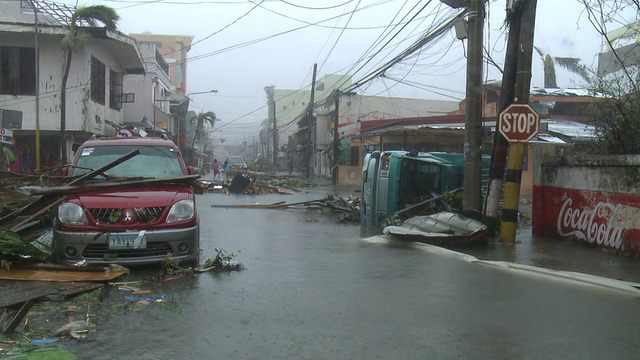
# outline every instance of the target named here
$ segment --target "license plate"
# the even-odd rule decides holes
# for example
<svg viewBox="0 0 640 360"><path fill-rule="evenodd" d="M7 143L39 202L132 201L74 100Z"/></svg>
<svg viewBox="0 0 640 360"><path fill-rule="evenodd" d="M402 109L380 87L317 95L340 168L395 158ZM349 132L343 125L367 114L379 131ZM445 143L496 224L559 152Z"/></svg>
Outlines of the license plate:
<svg viewBox="0 0 640 360"><path fill-rule="evenodd" d="M110 235L109 238L109 249L146 249L147 245L147 239L146 235L141 236L135 235Z"/></svg>

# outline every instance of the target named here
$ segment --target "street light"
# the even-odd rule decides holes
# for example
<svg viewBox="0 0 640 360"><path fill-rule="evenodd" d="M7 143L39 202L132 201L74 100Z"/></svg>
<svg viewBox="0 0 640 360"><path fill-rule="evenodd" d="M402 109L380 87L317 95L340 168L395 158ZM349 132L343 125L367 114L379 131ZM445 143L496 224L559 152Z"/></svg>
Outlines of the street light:
<svg viewBox="0 0 640 360"><path fill-rule="evenodd" d="M219 91L215 89L210 89L212 90L206 91L192 92L185 95L185 97L189 97L191 95L203 94L210 93L216 93Z"/></svg>

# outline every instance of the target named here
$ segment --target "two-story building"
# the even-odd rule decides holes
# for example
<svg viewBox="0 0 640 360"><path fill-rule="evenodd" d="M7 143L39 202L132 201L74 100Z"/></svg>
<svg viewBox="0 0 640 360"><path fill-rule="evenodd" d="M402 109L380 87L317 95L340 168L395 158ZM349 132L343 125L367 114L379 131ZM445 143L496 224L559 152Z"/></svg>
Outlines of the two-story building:
<svg viewBox="0 0 640 360"><path fill-rule="evenodd" d="M177 133L177 129L171 117L170 108L171 90L172 86L169 77L169 66L160 53L156 42L136 42L144 62L145 74L131 74L124 77L124 87L129 91L135 94L135 102L122 104L125 116L124 123L129 126L138 128L149 129L154 133L165 132L173 134Z"/></svg>
<svg viewBox="0 0 640 360"><path fill-rule="evenodd" d="M61 137L61 89L66 51L62 43L63 36L67 33L74 8L61 4L53 11L28 0L14 1L0 1L0 110L2 126L13 130L14 136L13 150L18 159L11 169L15 171L31 171L38 166L42 168L69 161L74 155L74 144L80 143L93 135L111 135L125 122L122 104L128 92L123 85L123 79L125 74L144 74L144 67L139 50L134 39L116 31L110 31L102 27L91 27L86 24L78 25L91 36L88 40L77 45L73 50L66 91L65 137ZM64 146L69 159L60 159ZM40 160L35 149L38 142L40 150Z"/></svg>
<svg viewBox="0 0 640 360"><path fill-rule="evenodd" d="M165 131L172 136L173 140L180 148L186 161L190 164L195 164L198 157L189 139L193 138L194 126L188 115L190 100L187 90L188 53L194 36L189 35L167 34L155 34L147 32L129 34L139 45L144 57L148 73L154 73L150 76L158 81L153 82L153 88L142 95L151 102L137 116L141 115L145 125L154 124L150 127L155 130ZM169 118L164 122L167 104L169 111ZM166 81L168 81L169 98L167 102L167 94ZM154 111L148 110L150 106Z"/></svg>

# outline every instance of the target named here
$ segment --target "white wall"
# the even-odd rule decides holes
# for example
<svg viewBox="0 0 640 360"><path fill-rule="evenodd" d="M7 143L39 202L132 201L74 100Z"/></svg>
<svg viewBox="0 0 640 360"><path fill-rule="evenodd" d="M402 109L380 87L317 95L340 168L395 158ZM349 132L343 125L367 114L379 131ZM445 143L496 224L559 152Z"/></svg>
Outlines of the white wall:
<svg viewBox="0 0 640 360"><path fill-rule="evenodd" d="M123 116L121 111L109 108L109 69L119 72L123 72L122 68L118 66L114 54L93 40L85 46L74 51L67 86L67 102L66 131L83 131L106 135L113 129L105 123L105 119L117 123L122 123ZM60 129L60 96L65 52L61 46L61 36L42 34L39 39L40 57L40 115L39 119L41 131ZM36 129L35 111L36 96L24 96L0 95L0 103L4 108L23 112L22 130ZM106 79L107 84L105 105L97 104L90 100L90 81L91 59L92 54L106 65L107 70ZM3 35L0 39L0 46L34 46L34 38L33 33L17 33L10 36Z"/></svg>
<svg viewBox="0 0 640 360"><path fill-rule="evenodd" d="M127 103L123 104L122 113L123 111L123 122L128 123L137 123L142 121L143 117L147 117L147 119L152 119L153 114L151 105L152 103L152 74L146 74L144 75L127 75L124 77L123 86L125 93L135 93L135 99L133 103Z"/></svg>

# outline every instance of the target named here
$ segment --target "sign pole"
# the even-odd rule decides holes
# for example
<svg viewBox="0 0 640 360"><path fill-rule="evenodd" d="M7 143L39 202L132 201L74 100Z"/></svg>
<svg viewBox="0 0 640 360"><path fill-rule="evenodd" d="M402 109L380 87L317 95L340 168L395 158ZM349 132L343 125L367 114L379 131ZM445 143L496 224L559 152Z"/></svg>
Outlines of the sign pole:
<svg viewBox="0 0 640 360"><path fill-rule="evenodd" d="M515 242L515 236L518 224L519 199L521 182L525 148L528 143L520 142L511 142L509 146L509 152L507 165L504 195L504 203L502 213L499 237L501 242L511 243Z"/></svg>
<svg viewBox="0 0 640 360"><path fill-rule="evenodd" d="M518 223L519 198L525 150L528 142L538 133L540 118L533 108L525 104L512 104L499 114L498 125L498 133L503 135L509 142L509 152L507 168L505 175L505 183L504 206L502 212L502 218L499 237L502 242L511 243L515 241L515 235Z"/></svg>
<svg viewBox="0 0 640 360"><path fill-rule="evenodd" d="M518 139L514 137L510 139L508 134L503 134L510 142L505 186L504 203L499 239L504 243L514 243L518 222L519 199L525 148L529 140L537 133L539 125L539 117L533 110L528 107L530 91L533 44L537 0L528 0L524 4L519 45L520 53L517 60L516 91L516 103L524 104L528 109L524 108L527 118L535 116L538 123L533 129L526 125L531 123L518 114L517 119L523 122L516 122L513 113L509 118L513 120L512 124L519 130L513 135L518 135L522 129L526 129L527 135ZM502 113L499 120L501 124L507 119ZM509 130L501 126L501 132Z"/></svg>

